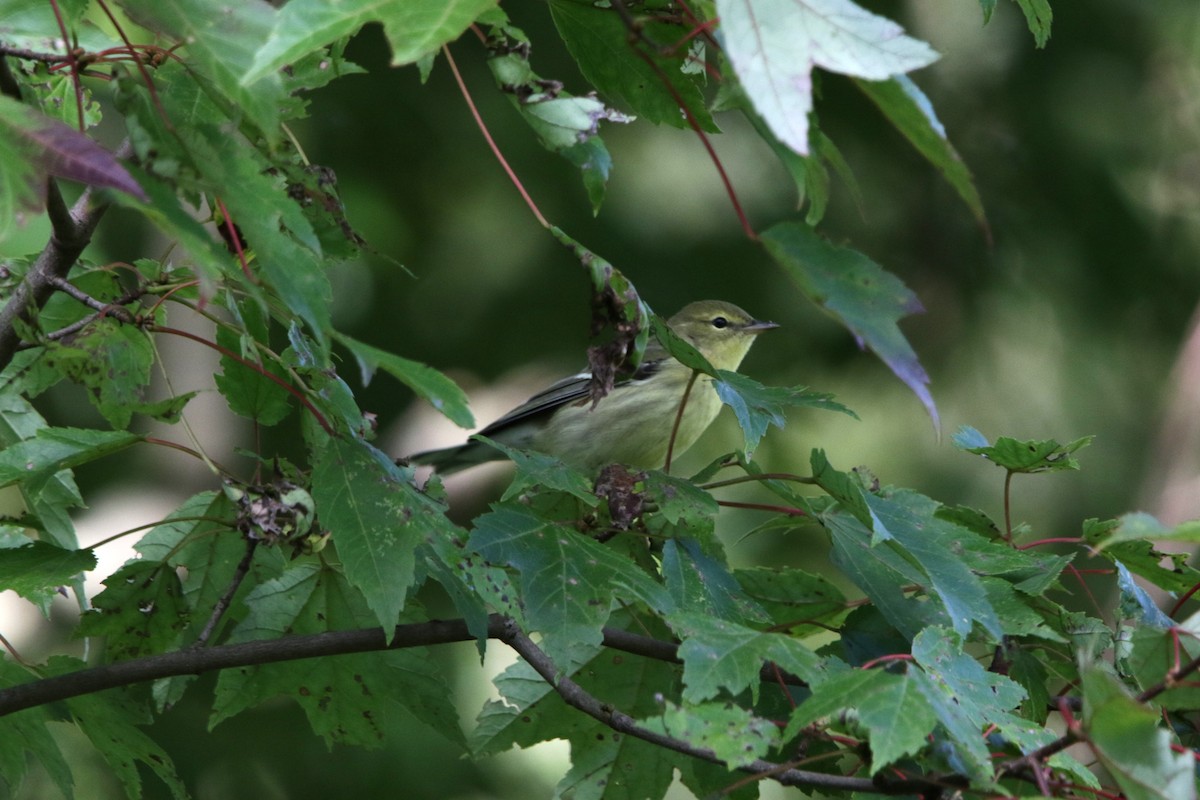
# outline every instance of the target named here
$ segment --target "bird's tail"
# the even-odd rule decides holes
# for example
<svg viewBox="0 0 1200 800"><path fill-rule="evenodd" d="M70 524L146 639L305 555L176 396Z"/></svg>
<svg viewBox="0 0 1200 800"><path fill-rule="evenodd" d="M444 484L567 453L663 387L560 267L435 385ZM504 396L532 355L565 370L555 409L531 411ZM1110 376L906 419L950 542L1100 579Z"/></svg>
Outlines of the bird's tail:
<svg viewBox="0 0 1200 800"><path fill-rule="evenodd" d="M506 457L498 450L475 441L469 441L464 444L448 448L426 451L409 456L406 460L412 464L432 466L440 475L447 475L485 462L502 460Z"/></svg>

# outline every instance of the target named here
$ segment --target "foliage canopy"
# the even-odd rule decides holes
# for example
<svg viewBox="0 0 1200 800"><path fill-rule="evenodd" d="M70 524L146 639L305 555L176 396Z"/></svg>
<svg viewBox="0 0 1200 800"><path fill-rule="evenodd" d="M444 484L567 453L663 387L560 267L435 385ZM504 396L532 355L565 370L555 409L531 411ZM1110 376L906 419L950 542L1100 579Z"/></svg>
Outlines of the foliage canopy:
<svg viewBox="0 0 1200 800"><path fill-rule="evenodd" d="M398 68L459 71L452 57L485 59L497 86L541 144L578 170L593 212L601 213L613 159L601 136L612 125L670 125L714 137L723 114L745 116L794 178L805 214L755 232L726 181L739 221L802 294L877 355L938 419L926 372L898 324L922 305L899 278L860 252L818 233L835 177L855 192L852 166L819 124L821 71L846 75L946 181L985 233L988 225L979 193L911 72L935 60L933 48L849 0L550 1L545 11L592 89L577 95L535 71L531 41L492 0L214 4L209 0L0 0L0 237L19 219L44 210L54 234L40 252L5 258L0 276L0 485L19 501L0 521L0 589L11 589L47 613L61 586L77 597L86 655L0 661L0 777L16 790L35 759L65 796L75 794L73 773L49 722L68 722L92 742L130 797L138 797L147 771L179 798L190 794L164 750L141 726L197 690L196 675L217 670L209 727L280 695L293 699L326 743L376 748L408 716L477 757L556 738L570 741L572 764L557 793L580 798L662 797L676 773L696 795L755 796L759 779L840 795L1036 794L1065 797L1193 798L1198 618L1177 622L1153 603L1144 585L1190 596L1200 574L1150 541L1200 539L1195 523L1170 529L1143 515L1084 522L1070 552L1049 552L1034 532L834 464L816 448L804 470L769 472L753 458L760 442L797 407L853 413L827 394L716 371L668 331L620 270L530 207L593 292L594 368L611 375L634 365L652 334L689 367L711 374L744 433L743 446L692 476L611 467L595 478L538 454L511 452L517 474L507 492L474 520L453 522L443 486L383 452L343 372L357 364L364 384L384 372L464 429L475 423L464 392L436 369L333 329L331 267L370 247L353 229L329 171L309 162L289 126L308 114L308 95L359 71L345 56L345 42L367 23L380 23ZM86 598L82 575L96 568L95 548L80 548L69 513L84 502L71 470L153 445L181 449L209 465L212 483L139 537L136 558L104 577L104 591ZM303 439L302 459L260 449L251 470L229 470L206 456L205 435L182 420L196 393L151 390L163 337L181 337L221 353L214 387L230 410L264 429L292 426ZM836 575L771 565L732 568L716 525L727 486L753 483L769 499L759 534L827 537ZM429 649L456 640L519 653L468 733L460 728L452 690ZM1006 501L1013 475L1077 469L1086 440L1025 441L961 430L955 446L1002 469ZM89 261L88 241L114 205L142 219L173 243L165 256L111 264ZM48 423L35 401L61 382L83 386L98 415L94 425ZM1083 561L1102 563L1119 600L1116 609L1078 608ZM1052 13L1043 0L1018 0L1038 47L1048 43ZM150 421L180 426L188 446L147 433ZM101 146L101 117L123 130L119 148ZM191 333L182 318L207 320L211 336ZM61 186L86 186L70 207ZM985 22L996 0L980 1Z"/></svg>

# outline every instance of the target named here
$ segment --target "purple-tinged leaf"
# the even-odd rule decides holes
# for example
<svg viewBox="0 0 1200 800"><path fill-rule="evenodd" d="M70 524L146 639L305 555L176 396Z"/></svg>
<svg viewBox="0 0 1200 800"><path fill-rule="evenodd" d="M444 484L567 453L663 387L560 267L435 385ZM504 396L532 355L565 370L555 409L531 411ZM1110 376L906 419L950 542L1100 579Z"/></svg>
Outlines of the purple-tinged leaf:
<svg viewBox="0 0 1200 800"><path fill-rule="evenodd" d="M835 246L816 234L810 227L799 223L787 222L773 226L760 237L770 253L806 296L842 323L854 334L860 346L872 349L918 397L925 406L936 428L940 423L936 406L928 389L929 377L897 324L904 316L924 311L915 294L896 277L857 251Z"/></svg>

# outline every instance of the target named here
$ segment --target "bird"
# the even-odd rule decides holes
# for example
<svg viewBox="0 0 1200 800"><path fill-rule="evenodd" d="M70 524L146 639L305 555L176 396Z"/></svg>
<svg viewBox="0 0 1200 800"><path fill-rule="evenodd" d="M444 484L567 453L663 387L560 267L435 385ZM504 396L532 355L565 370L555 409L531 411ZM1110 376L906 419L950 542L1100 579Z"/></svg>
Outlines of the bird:
<svg viewBox="0 0 1200 800"><path fill-rule="evenodd" d="M654 339L645 349L643 360L632 375L617 382L611 391L594 404L590 392L591 372L586 370L554 383L479 431L480 435L510 447L548 454L592 477L613 462L640 469L663 467L679 407L694 371L674 358ZM666 321L671 330L701 352L715 369L736 371L759 334L778 327L777 323L758 320L734 304L714 299L689 303ZM673 452L678 455L689 449L714 420L722 405L710 376L700 374L691 389L675 438ZM453 447L422 452L409 457L408 463L430 465L444 476L477 464L506 458L500 450L475 440Z"/></svg>

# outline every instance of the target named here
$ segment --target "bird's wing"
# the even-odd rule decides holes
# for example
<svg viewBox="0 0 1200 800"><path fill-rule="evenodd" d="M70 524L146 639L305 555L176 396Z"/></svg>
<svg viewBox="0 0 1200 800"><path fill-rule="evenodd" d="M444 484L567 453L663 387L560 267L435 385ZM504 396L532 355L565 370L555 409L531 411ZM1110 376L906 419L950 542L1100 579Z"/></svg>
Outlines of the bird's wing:
<svg viewBox="0 0 1200 800"><path fill-rule="evenodd" d="M530 398L524 403L482 429L479 434L488 437L538 417L552 413L560 407L582 400L590 400L589 388L592 375L590 371L585 370L581 372L558 381ZM646 379L660 368L664 362L663 357L650 360L644 360L632 375L618 382L617 386Z"/></svg>

